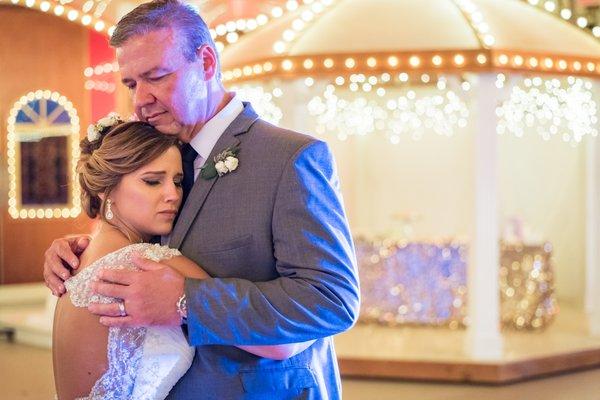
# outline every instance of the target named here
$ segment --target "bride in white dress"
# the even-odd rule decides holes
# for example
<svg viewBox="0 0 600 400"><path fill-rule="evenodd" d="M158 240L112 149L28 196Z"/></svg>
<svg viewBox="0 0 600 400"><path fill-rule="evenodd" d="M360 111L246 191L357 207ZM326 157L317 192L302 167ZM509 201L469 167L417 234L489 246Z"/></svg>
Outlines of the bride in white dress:
<svg viewBox="0 0 600 400"><path fill-rule="evenodd" d="M57 395L59 399L142 399L146 400L163 399L191 365L195 351L188 344L181 326L172 327L158 326L130 328L106 327L86 309L91 303L120 303L120 299L101 296L94 293L94 284L98 281L97 274L101 269L122 269L137 270L131 259L136 254L155 261L163 261L184 276L200 279L209 277L202 269L175 249L148 243L154 237L167 234L171 231L182 196L181 184L183 177L180 152L176 138L162 134L144 122L124 122L113 116L102 119L88 131L88 137L81 141L81 157L77 169L82 192L82 206L91 218L98 218L98 226L89 244L80 257L80 266L74 276L66 281L67 295L60 298L56 307L53 331L53 361ZM239 346L244 350L262 357L280 358L282 354L292 355L306 348L311 343L267 346Z"/></svg>

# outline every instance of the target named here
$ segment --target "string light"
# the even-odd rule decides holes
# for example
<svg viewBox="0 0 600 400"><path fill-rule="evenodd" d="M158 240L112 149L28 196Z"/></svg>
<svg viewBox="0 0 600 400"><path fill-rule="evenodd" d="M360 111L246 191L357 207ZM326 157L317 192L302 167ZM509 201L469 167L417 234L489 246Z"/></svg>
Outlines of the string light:
<svg viewBox="0 0 600 400"><path fill-rule="evenodd" d="M234 86L231 88L241 100L250 102L257 113L259 115L265 120L275 125L278 125L283 115L282 111L274 102L274 97L281 97L282 94L281 89L277 88L270 92L266 90L261 86L243 85L241 86Z"/></svg>
<svg viewBox="0 0 600 400"><path fill-rule="evenodd" d="M544 8L549 12L554 12L556 9L556 4L552 1L546 1L544 4Z"/></svg>
<svg viewBox="0 0 600 400"><path fill-rule="evenodd" d="M495 43L495 37L489 33L489 26L485 21L482 13L471 0L453 0L454 2L460 9L467 19L468 23L474 30L483 47L487 49L491 48Z"/></svg>
<svg viewBox="0 0 600 400"><path fill-rule="evenodd" d="M105 81L87 80L86 81L83 87L87 90L93 90L108 93L114 93L116 90L116 86L114 83Z"/></svg>
<svg viewBox="0 0 600 400"><path fill-rule="evenodd" d="M584 16L579 16L574 19L573 10L578 10L572 6L569 8L563 8L557 13L561 18L566 21L570 21L574 25L582 29L591 31L592 34L596 37L600 37L600 28L595 30L596 26L589 26L589 20ZM557 6L556 2L552 0L548 0L543 3L542 9L550 13L554 14L557 10ZM528 0L528 3L533 6L537 6L540 5L539 0Z"/></svg>
<svg viewBox="0 0 600 400"><path fill-rule="evenodd" d="M93 90L108 93L114 93L116 90L116 84L99 78L103 75L114 73L119 70L118 64L116 61L111 63L104 63L93 66L85 67L83 74L86 79L84 86L85 90Z"/></svg>
<svg viewBox="0 0 600 400"><path fill-rule="evenodd" d="M573 74L582 73L600 75L600 65L598 68L595 62L583 59L578 60L572 58L568 61L561 57L548 57L541 58L515 53L511 54L499 53L490 60L488 53L474 52L448 52L412 54L408 53L400 54L396 53L392 55L380 57L382 61L381 68L396 69L403 65L425 73L433 73L442 66L446 66L445 70L451 67L456 70L477 71L499 67L502 71L507 68L528 72L535 70L542 72L557 72ZM357 72L365 71L379 66L378 57L366 54L353 56L320 58L323 56L316 55L310 58L303 56L287 56L285 64L280 61L269 70L265 69L251 74L233 74L233 70L224 71L224 80L249 79L258 74L279 74L283 73L287 76L301 76L309 71L311 75L333 71L343 73L350 69ZM290 62L303 68L290 68ZM248 65L237 67L242 69L250 66Z"/></svg>
<svg viewBox="0 0 600 400"><path fill-rule="evenodd" d="M305 29L308 23L314 19L314 15L321 13L324 9L332 4L330 1L322 0L316 0L308 2L305 0L302 10L297 18L291 20L289 28L284 30L279 40L274 43L274 51L278 54L284 54L288 49L290 44L299 36L298 33ZM287 1L286 8L290 11L295 11L299 6L297 1ZM272 11L272 15L277 18L284 14L280 7L275 7Z"/></svg>
<svg viewBox="0 0 600 400"><path fill-rule="evenodd" d="M582 28L586 28L588 24L588 20L584 17L579 17L576 22L579 27Z"/></svg>
<svg viewBox="0 0 600 400"><path fill-rule="evenodd" d="M572 12L570 9L566 8L565 8L560 11L560 13L561 17L566 20L569 20L572 16Z"/></svg>
<svg viewBox="0 0 600 400"><path fill-rule="evenodd" d="M43 0L39 3L34 0L24 0L24 6L28 8L34 8L44 13L48 13L52 12L58 17L64 18L72 22L78 23L85 27L92 25L96 31L111 36L114 31L114 26L101 19L101 13L90 14L86 11L82 10L81 17L80 16L80 12L74 8L66 4L53 4L51 1ZM6 3L15 5L19 5L19 0L0 0L0 4Z"/></svg>
<svg viewBox="0 0 600 400"><path fill-rule="evenodd" d="M361 304L359 320L364 323L376 323L389 326L396 326L404 324L415 324L431 326L445 326L456 329L464 326L467 313L467 293L466 278L468 247L459 243L432 243L427 242L413 243L403 240L370 240L359 237L355 239L357 260L360 265L359 274L361 285ZM417 274L410 272L415 268L421 272Z"/></svg>
<svg viewBox="0 0 600 400"><path fill-rule="evenodd" d="M409 64L413 67L415 67L415 68L419 66L421 62L419 57L417 56L411 56L409 60Z"/></svg>
<svg viewBox="0 0 600 400"><path fill-rule="evenodd" d="M562 140L574 146L581 142L584 137L589 136L596 137L598 133L598 108L591 91L592 83L579 78L569 77L566 81L555 78L545 80L540 77L526 78L522 84L514 86L509 99L496 109L499 120L497 128L498 134L511 133L517 137L523 137L528 130L534 130L545 140L549 140L553 137L560 136Z"/></svg>
<svg viewBox="0 0 600 400"><path fill-rule="evenodd" d="M392 91L377 87L379 80L376 76L367 77L362 74L354 74L350 77L347 91L354 92L363 91L366 95L375 89L376 97L369 98L359 95L352 95L341 87L345 82L342 76L335 79L338 89L333 85L328 85L322 96L315 96L308 104L309 114L317 118L316 133L337 132L339 140L345 140L350 136L371 134L377 132L387 135L392 143L397 144L400 137L408 135L417 141L429 130L441 135L452 136L457 128L466 128L469 113L465 104L452 90L438 90L438 93L431 95L418 95L413 89L403 92ZM421 82L430 83L431 77L424 73L421 77Z"/></svg>
<svg viewBox="0 0 600 400"><path fill-rule="evenodd" d="M467 286L468 245L456 242L411 242L405 239L370 240L359 237L355 240L361 286L361 306L359 320L364 323L374 323L390 326L413 324L428 326L446 326L452 329L462 328L468 325L467 310L468 293ZM552 247L548 242L542 245L525 247L520 243L500 242L499 289L502 328L523 330L528 329L535 330L543 328L551 322L558 311L554 288L554 278L552 262ZM423 272L414 275L413 270ZM406 232L412 228L408 224Z"/></svg>
<svg viewBox="0 0 600 400"><path fill-rule="evenodd" d="M72 103L59 93L48 90L37 90L21 97L13 106L9 113L7 128L7 155L9 178L9 187L8 196L9 214L13 219L42 218L66 218L78 216L81 212L80 189L75 168L80 153L79 146L79 118ZM23 206L19 203L20 181L17 177L17 144L19 140L17 136L17 118L22 109L33 110L34 106L29 104L36 101L51 102L56 103L57 106L51 115L59 116L61 113L55 110L66 112L69 118L69 130L67 134L70 140L70 186L71 190L69 196L70 200L68 208L39 208ZM39 115L36 117L45 119L47 115ZM48 124L53 121L43 121Z"/></svg>

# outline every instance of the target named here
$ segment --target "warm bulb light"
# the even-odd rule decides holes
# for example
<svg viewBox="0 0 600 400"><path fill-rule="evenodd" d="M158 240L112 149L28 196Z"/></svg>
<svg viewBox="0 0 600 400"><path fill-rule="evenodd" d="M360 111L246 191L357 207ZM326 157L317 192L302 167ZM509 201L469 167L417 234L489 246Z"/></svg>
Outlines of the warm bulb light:
<svg viewBox="0 0 600 400"><path fill-rule="evenodd" d="M559 69L564 70L567 68L567 62L564 60L559 60L558 65Z"/></svg>
<svg viewBox="0 0 600 400"><path fill-rule="evenodd" d="M518 66L522 66L524 61L522 56L518 55L516 55L513 59L515 65Z"/></svg>
<svg viewBox="0 0 600 400"><path fill-rule="evenodd" d="M536 68L538 66L538 62L537 58L533 57L532 56L529 60L529 65L534 68Z"/></svg>

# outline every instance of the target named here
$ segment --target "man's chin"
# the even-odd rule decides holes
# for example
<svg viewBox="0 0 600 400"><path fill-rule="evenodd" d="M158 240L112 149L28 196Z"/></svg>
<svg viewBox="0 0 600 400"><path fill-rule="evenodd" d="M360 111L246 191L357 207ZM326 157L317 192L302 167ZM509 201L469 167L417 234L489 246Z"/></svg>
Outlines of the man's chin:
<svg viewBox="0 0 600 400"><path fill-rule="evenodd" d="M170 123L172 124L165 124L157 123L156 125L152 124L154 127L156 129L163 134L167 135L176 136L178 135L181 129L178 124Z"/></svg>

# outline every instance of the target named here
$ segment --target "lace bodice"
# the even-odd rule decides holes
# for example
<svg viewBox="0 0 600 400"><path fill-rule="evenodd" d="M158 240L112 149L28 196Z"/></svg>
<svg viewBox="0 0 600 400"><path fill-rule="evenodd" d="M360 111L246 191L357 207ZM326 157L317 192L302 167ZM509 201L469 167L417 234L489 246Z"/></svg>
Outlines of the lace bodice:
<svg viewBox="0 0 600 400"><path fill-rule="evenodd" d="M97 272L101 269L110 269L117 270L122 269L133 270L137 270L132 261L132 256L137 253L146 258L155 261L165 260L182 254L177 249L173 249L158 244L141 243L130 245L108 254L97 260L73 277L65 281L65 286L70 295L72 303L77 307L86 307L91 303L113 303L118 300L97 294L92 294L90 287L92 282L98 281Z"/></svg>
<svg viewBox="0 0 600 400"><path fill-rule="evenodd" d="M191 364L194 354L194 348L189 346L180 327L111 328L109 330L107 350L108 368L104 375L98 380L85 400L117 400L126 399L153 400L164 399L175 384L187 370ZM113 303L120 300L92 293L91 282L98 281L97 274L100 269L116 269L137 270L132 261L132 256L137 253L144 257L158 262L181 254L178 250L155 244L140 243L127 246L99 259L65 282L66 287L72 302L77 307L86 307L91 303Z"/></svg>

